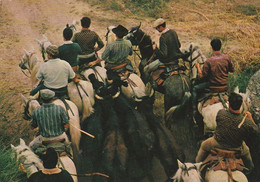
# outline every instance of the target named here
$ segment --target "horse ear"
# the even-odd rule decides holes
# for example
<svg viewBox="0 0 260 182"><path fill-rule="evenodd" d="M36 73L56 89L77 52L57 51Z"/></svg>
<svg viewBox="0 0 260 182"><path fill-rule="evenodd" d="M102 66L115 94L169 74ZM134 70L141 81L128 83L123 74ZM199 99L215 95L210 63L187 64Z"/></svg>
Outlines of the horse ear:
<svg viewBox="0 0 260 182"><path fill-rule="evenodd" d="M177 159L179 169L180 168L183 166L183 163L179 160Z"/></svg>
<svg viewBox="0 0 260 182"><path fill-rule="evenodd" d="M11 144L10 145L12 150L15 150L15 146Z"/></svg>
<svg viewBox="0 0 260 182"><path fill-rule="evenodd" d="M138 30L141 26L141 21L137 28Z"/></svg>
<svg viewBox="0 0 260 182"><path fill-rule="evenodd" d="M28 100L22 93L21 95L22 105L27 105L25 104L29 101Z"/></svg>
<svg viewBox="0 0 260 182"><path fill-rule="evenodd" d="M36 39L35 40L40 46L42 43L40 40Z"/></svg>
<svg viewBox="0 0 260 182"><path fill-rule="evenodd" d="M32 48L32 52L35 52L35 49L33 45L30 47Z"/></svg>
<svg viewBox="0 0 260 182"><path fill-rule="evenodd" d="M77 23L77 21L75 20L73 20L72 24L75 26Z"/></svg>
<svg viewBox="0 0 260 182"><path fill-rule="evenodd" d="M48 39L46 35L44 34L43 33L43 37L45 41L48 41Z"/></svg>
<svg viewBox="0 0 260 182"><path fill-rule="evenodd" d="M239 89L237 85L234 90L235 93L239 94Z"/></svg>
<svg viewBox="0 0 260 182"><path fill-rule="evenodd" d="M27 57L28 55L29 57L29 52L28 51L24 49L24 51Z"/></svg>
<svg viewBox="0 0 260 182"><path fill-rule="evenodd" d="M21 138L20 139L20 145L26 145L24 140Z"/></svg>
<svg viewBox="0 0 260 182"><path fill-rule="evenodd" d="M66 24L66 28L69 28L69 24Z"/></svg>
<svg viewBox="0 0 260 182"><path fill-rule="evenodd" d="M200 169L202 164L202 162L198 163L193 164L195 165L197 169Z"/></svg>

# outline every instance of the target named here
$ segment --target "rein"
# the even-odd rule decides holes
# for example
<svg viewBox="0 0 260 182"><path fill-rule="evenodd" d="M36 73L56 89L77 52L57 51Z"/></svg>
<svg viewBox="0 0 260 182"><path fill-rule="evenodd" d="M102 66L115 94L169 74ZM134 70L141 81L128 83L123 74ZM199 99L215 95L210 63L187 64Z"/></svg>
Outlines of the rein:
<svg viewBox="0 0 260 182"><path fill-rule="evenodd" d="M28 103L27 101L26 105L24 109L24 114L23 112L24 115L23 116L25 120L27 120L31 119L31 113L30 115L29 110L30 102L33 100L28 100Z"/></svg>

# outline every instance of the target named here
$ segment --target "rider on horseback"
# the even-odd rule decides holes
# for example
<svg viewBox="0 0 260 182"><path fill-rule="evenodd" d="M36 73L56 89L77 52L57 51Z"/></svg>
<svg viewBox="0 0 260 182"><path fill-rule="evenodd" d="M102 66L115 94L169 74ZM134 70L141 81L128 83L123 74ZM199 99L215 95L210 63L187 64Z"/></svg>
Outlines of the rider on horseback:
<svg viewBox="0 0 260 182"><path fill-rule="evenodd" d="M161 35L159 41L159 48L158 48L156 43L154 43L152 47L155 53L155 57L159 59L155 67L151 68L154 70L157 65L158 68L162 67L163 72L159 72L158 74L160 74L160 78L157 79L156 80L154 76L152 76L154 81L155 79L158 85L159 85L169 76L174 74L178 74L180 69L179 68L178 64L179 62L179 58L184 58L184 54L182 53L180 49L181 45L176 32L172 29L167 28L165 20L161 18L158 18L154 23L154 27L157 31L161 33Z"/></svg>
<svg viewBox="0 0 260 182"><path fill-rule="evenodd" d="M60 60L61 59L67 61L71 66L74 72L77 72L78 68L78 60L77 56L82 52L81 48L78 43L73 43L71 40L71 39L73 35L73 31L69 28L67 27L63 30L64 44L58 47L59 53Z"/></svg>
<svg viewBox="0 0 260 182"><path fill-rule="evenodd" d="M34 88L30 93L30 95L34 95L39 91L46 88L51 90L55 92L56 97L61 97L67 94L67 90L68 80L71 79L76 79L76 76L69 63L65 61L58 58L59 54L58 47L54 45L49 45L46 50L48 58L48 61L41 65L40 69L37 73L37 79L42 81L41 82L36 88Z"/></svg>
<svg viewBox="0 0 260 182"><path fill-rule="evenodd" d="M56 166L58 162L58 157L57 153L54 148L51 148L51 147L47 149L45 154L41 155L41 160L42 158L44 168L40 171L36 172L37 173L32 174L28 180L28 182L32 182L47 181L51 182L54 181L73 182L73 180L71 176L68 172L67 170L61 169Z"/></svg>
<svg viewBox="0 0 260 182"><path fill-rule="evenodd" d="M227 110L223 109L218 112L216 119L217 125L216 130L213 137L211 137L204 141L201 145L196 158L196 162L200 162L204 161L212 149L219 148L234 151L241 151L241 157L246 167L251 171L254 167L248 146L246 145L244 141L249 138L254 138L258 129L254 122L253 118L249 112L246 112L244 117L240 112L240 108L242 104L243 100L241 95L235 93L231 93L229 97L229 109Z"/></svg>
<svg viewBox="0 0 260 182"><path fill-rule="evenodd" d="M194 63L198 71L199 77L202 77L207 79L207 81L194 86L192 92L192 100L194 114L196 112L197 100L197 95L198 91L203 90L209 87L212 92L222 92L227 90L228 78L228 73L230 72L234 72L234 67L230 57L227 55L221 54L220 51L221 47L221 43L220 39L215 38L210 42L213 51L213 55L205 61L202 72L201 70L198 63Z"/></svg>
<svg viewBox="0 0 260 182"><path fill-rule="evenodd" d="M40 135L35 138L29 145L32 148L37 148L38 145L43 144L47 144L49 143L69 141L65 132L65 128L69 128L69 119L67 114L63 107L56 105L52 102L55 95L55 94L56 93L51 90L47 89L44 89L40 91L40 97L43 101L43 105L39 108L35 109L32 114L32 118L30 124L31 129L37 128L38 126Z"/></svg>
<svg viewBox="0 0 260 182"><path fill-rule="evenodd" d="M79 65L81 68L85 64L90 67L98 63L96 61L98 57L96 53L98 51L105 46L103 42L97 34L96 32L90 30L89 28L91 23L91 19L87 17L83 17L81 20L81 24L82 28L81 32L75 33L72 39L73 42L78 43L82 50L82 55L79 55ZM95 46L96 42L98 46Z"/></svg>
<svg viewBox="0 0 260 182"><path fill-rule="evenodd" d="M154 27L157 31L161 33L160 40L159 39L160 44L158 49L157 47L157 43L153 44L153 50L154 50L157 57L159 58L160 62L167 64L172 64L177 65L178 63L178 58L180 58L182 54L182 53L180 50L181 45L176 32L172 29L168 29L166 26L166 23L164 19L160 18L154 22Z"/></svg>
<svg viewBox="0 0 260 182"><path fill-rule="evenodd" d="M109 44L108 45L102 55L102 60L105 60L106 63L105 68L109 70L111 69L117 71L119 71L125 68L126 69L130 71L133 71L133 68L130 63L130 62L131 61L126 58L133 53L132 46L131 42L122 38L128 34L128 30L123 26L122 25L118 25L118 26L112 29L112 31L116 36L116 41L113 42Z"/></svg>

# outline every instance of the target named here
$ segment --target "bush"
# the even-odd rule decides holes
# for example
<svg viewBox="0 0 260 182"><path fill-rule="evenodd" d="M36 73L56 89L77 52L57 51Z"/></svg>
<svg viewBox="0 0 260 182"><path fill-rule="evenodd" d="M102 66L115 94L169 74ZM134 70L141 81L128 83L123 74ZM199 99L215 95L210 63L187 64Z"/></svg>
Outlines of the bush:
<svg viewBox="0 0 260 182"><path fill-rule="evenodd" d="M245 5L237 5L236 7L237 11L242 13L248 16L255 15L257 15L257 13L260 9L260 8L257 8L256 6L249 4Z"/></svg>
<svg viewBox="0 0 260 182"><path fill-rule="evenodd" d="M236 71L232 74L229 77L229 81L228 85L230 89L231 90L232 90L237 86L239 87L239 91L245 93L249 80L258 69L259 71L259 67L254 67L256 68L246 68L242 71Z"/></svg>

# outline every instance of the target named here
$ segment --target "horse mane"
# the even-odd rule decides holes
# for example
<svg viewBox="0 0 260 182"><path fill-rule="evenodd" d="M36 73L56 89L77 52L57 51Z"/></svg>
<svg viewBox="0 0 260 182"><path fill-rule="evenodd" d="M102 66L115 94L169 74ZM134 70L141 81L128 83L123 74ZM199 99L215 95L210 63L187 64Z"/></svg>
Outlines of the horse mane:
<svg viewBox="0 0 260 182"><path fill-rule="evenodd" d="M142 56L142 59L149 58L152 56L153 52L152 45L153 43L151 38L150 35L147 34L140 29L138 29L135 34L136 38L136 39L139 43L138 44L140 52Z"/></svg>

